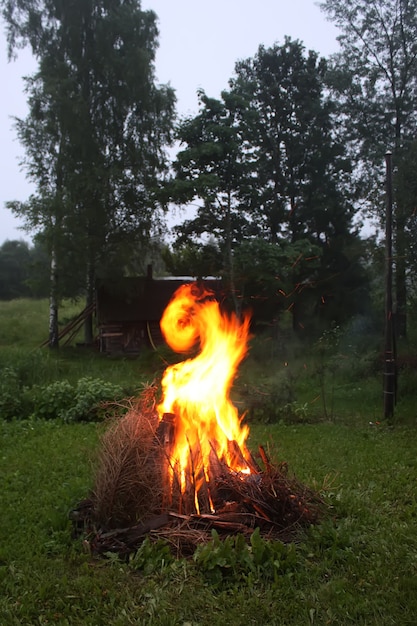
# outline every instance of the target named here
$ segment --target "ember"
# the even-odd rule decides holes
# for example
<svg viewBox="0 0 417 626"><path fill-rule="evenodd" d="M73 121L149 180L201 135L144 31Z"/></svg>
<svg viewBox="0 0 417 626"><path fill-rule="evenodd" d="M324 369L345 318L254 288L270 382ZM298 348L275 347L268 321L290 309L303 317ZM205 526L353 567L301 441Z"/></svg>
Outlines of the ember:
<svg viewBox="0 0 417 626"><path fill-rule="evenodd" d="M213 528L219 532L251 534L256 527L268 537L288 539L296 528L317 521L322 505L319 496L287 475L286 464L274 466L261 446L259 454L263 470L245 445L250 430L245 426L230 398L230 389L239 364L246 354L249 331L249 317L245 315L242 321L223 313L211 292L191 284L180 287L164 312L161 328L169 345L177 352L188 353L198 344L199 352L194 356L167 368L161 381L162 399L157 403L158 386L149 386L124 417L114 422L103 436L93 496L72 512L72 519L87 533L89 549L98 553L112 551L126 554L137 549L146 535L164 537L174 545L178 554L188 553L199 543L208 539Z"/></svg>

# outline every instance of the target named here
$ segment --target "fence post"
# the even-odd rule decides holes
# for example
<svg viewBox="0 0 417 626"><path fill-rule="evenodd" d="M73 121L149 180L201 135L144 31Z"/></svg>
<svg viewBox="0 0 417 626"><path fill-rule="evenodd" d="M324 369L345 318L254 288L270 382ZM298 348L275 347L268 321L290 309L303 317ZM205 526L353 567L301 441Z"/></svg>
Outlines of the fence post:
<svg viewBox="0 0 417 626"><path fill-rule="evenodd" d="M396 398L396 362L392 294L392 214L393 199L392 182L392 152L387 152L385 156L386 170L386 227L385 250L385 333L384 358L383 396L384 408L384 417L388 419L393 417Z"/></svg>

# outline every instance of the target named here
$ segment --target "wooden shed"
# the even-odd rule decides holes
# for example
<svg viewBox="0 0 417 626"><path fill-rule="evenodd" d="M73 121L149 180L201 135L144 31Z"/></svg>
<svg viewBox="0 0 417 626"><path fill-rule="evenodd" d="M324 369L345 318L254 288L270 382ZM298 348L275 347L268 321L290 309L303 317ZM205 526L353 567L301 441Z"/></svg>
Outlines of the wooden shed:
<svg viewBox="0 0 417 626"><path fill-rule="evenodd" d="M159 324L163 312L171 298L179 286L194 281L192 277L173 277L154 279L150 271L146 277L139 277L125 278L109 281L101 281L97 283L96 292L96 318L98 330L99 350L104 353L115 354L133 354L138 353L145 347L156 347L164 342ZM218 293L220 289L220 279L209 279L204 281L204 285Z"/></svg>

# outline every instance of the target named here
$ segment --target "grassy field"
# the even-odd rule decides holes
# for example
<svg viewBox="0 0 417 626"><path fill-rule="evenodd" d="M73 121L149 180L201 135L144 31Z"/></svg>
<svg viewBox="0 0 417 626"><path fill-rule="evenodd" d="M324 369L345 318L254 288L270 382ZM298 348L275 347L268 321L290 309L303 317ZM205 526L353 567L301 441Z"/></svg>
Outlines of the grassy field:
<svg viewBox="0 0 417 626"><path fill-rule="evenodd" d="M330 518L306 533L295 547L293 561L272 581L266 582L252 577L213 587L192 561L179 561L164 567L163 562L153 561L150 572L138 571L131 565L112 560L97 560L84 552L81 540L72 540L68 512L87 492L91 484L91 464L97 444L98 426L93 424L62 425L55 422L18 422L1 424L0 476L1 480L0 624L61 624L84 625L115 624L208 625L239 624L274 625L331 624L414 625L417 612L417 562L416 435L413 429L358 428L329 424L252 427L251 438L253 448L259 442L270 443L302 480L318 488L326 484L326 499L331 509Z"/></svg>
<svg viewBox="0 0 417 626"><path fill-rule="evenodd" d="M236 573L224 567L222 582L215 585L205 569L191 559L171 561L150 550L147 560L133 559L128 564L115 558L101 559L89 556L81 539L73 539L68 513L88 493L93 481L94 459L103 425L95 423L64 423L58 420L0 420L0 625L116 625L143 624L167 626L258 625L267 626L338 625L413 626L417 623L417 450L411 373L408 377L409 393L402 399L393 424L380 422L380 399L376 373L359 379L342 368L336 373L331 361L319 368L313 357L303 355L289 377L288 366L276 359L275 369L262 370L255 356L245 364L238 382L237 401L247 404L260 419L250 421L250 447L255 453L259 444L267 446L276 461L286 461L297 478L322 493L330 512L319 526L309 528L275 565L273 578L252 571ZM39 319L45 313L45 303L26 312L26 323L21 319L19 338L12 338L11 307L15 316L28 305L21 303L0 303L0 369L13 364L31 385L67 377L73 380L88 373L119 383L128 380L130 386L159 375L161 364L158 355L136 360L113 360L70 347L55 355L37 351L45 333ZM266 412L276 404L279 409L272 420ZM326 394L328 415L324 417L322 393ZM258 397L268 397L265 404L256 403ZM281 403L275 397L282 392L285 396ZM284 413L281 404L291 407Z"/></svg>

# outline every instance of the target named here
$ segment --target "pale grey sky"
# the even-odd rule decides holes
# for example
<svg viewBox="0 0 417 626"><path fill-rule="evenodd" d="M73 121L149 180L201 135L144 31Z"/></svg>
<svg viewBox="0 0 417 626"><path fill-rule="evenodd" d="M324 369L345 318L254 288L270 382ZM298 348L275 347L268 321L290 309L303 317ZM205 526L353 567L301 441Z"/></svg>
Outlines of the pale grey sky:
<svg viewBox="0 0 417 626"><path fill-rule="evenodd" d="M218 97L223 89L227 88L228 80L233 74L235 61L254 56L260 44L267 46L283 42L286 35L302 41L307 49L312 49L325 56L337 51L336 30L326 19L314 0L211 0L207 2L194 0L142 0L142 9L153 9L159 18L160 43L156 60L156 74L158 83L170 83L177 93L177 110L180 115L197 113L197 89L202 88L209 96ZM33 190L19 164L23 153L16 138L12 116L24 117L27 111L22 76L31 74L36 66L28 50L20 51L17 61L8 62L5 36L3 27L0 34L0 84L4 86L0 101L0 245L7 239L25 239L30 241L30 236L18 229L20 223L3 205L8 200L26 200Z"/></svg>

